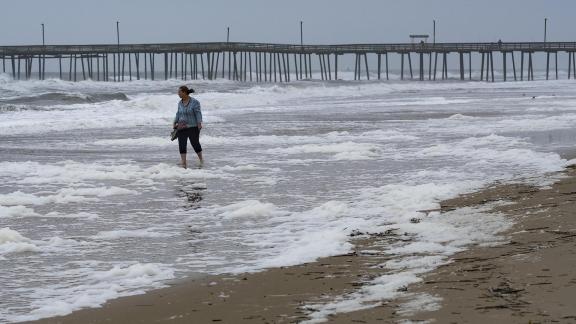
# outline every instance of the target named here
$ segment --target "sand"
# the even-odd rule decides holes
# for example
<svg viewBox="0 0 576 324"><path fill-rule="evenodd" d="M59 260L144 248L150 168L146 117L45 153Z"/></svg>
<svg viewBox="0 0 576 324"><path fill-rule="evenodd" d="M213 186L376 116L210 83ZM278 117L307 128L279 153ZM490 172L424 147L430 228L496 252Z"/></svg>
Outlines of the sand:
<svg viewBox="0 0 576 324"><path fill-rule="evenodd" d="M515 203L494 208L495 212L503 212L514 220L515 225L505 233L508 243L492 247L476 247L454 256L452 263L441 267L426 276L423 282L409 287L411 293L426 293L442 298L441 309L404 316L395 314L386 320L390 322L401 320L420 321L436 323L576 323L576 171L572 168L566 172L567 177L549 189L543 190L523 185L500 186L442 203L444 208L480 205L504 199ZM333 322L346 323L353 321L360 323L375 323L380 312L378 308L336 316ZM395 300L390 307L397 307L403 300Z"/></svg>
<svg viewBox="0 0 576 324"><path fill-rule="evenodd" d="M396 323L405 321L447 323L576 323L576 169L570 168L564 174L564 178L546 189L517 184L496 186L442 203L442 211L460 207L484 205L489 202L505 200L513 203L494 207L494 211L503 213L515 222L512 228L502 234L506 243L491 247L473 247L452 257L452 262L425 275L422 282L408 287L403 298L382 301L378 306L366 310L330 316L329 323ZM388 232L355 238L356 252L345 255L321 259L316 262L290 267L271 269L263 272L231 276L213 276L174 283L171 287L155 290L143 295L125 297L110 301L101 308L81 310L66 316L41 320L34 323L294 323L308 319L306 305L324 301L356 290L371 278L385 274L386 270L379 267L389 256L376 253L361 253L367 249L373 250L387 241L401 239ZM406 312L402 305L418 292L441 298L438 309L418 312Z"/></svg>

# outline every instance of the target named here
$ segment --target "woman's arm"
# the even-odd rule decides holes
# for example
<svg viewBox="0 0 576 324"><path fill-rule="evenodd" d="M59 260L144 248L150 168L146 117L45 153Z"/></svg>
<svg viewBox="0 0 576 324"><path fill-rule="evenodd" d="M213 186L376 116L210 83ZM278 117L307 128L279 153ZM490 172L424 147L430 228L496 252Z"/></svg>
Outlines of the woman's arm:
<svg viewBox="0 0 576 324"><path fill-rule="evenodd" d="M176 112L175 118L173 123L173 127L176 128L179 120L180 118L180 108L178 104L177 114Z"/></svg>
<svg viewBox="0 0 576 324"><path fill-rule="evenodd" d="M196 118L197 124L197 126L200 130L202 127L202 118L201 107L199 101L195 100L193 110Z"/></svg>

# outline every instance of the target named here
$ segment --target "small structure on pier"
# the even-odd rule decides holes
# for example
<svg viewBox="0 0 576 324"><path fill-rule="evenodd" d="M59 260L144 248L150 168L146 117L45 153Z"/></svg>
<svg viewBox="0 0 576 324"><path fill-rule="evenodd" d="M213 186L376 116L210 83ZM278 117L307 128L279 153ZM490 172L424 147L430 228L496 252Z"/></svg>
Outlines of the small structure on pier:
<svg viewBox="0 0 576 324"><path fill-rule="evenodd" d="M429 37L429 35L425 34L411 34L409 36L412 44L417 43L427 43L427 41Z"/></svg>

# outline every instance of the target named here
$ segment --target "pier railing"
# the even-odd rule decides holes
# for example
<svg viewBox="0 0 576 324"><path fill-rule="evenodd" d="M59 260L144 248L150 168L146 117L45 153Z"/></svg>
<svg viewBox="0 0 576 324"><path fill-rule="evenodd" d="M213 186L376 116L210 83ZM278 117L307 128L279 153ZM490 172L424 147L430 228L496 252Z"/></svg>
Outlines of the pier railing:
<svg viewBox="0 0 576 324"><path fill-rule="evenodd" d="M495 42L485 43L434 43L360 44L321 45L272 44L264 43L221 42L211 42L207 43L174 43L152 44L126 44L116 45L112 44L90 45L44 45L0 46L0 56L23 55L58 55L81 54L97 54L118 52L125 53L163 53L186 52L192 53L211 52L277 52L295 54L340 53L340 54L363 53L410 52L428 52L433 51L452 52L505 51L509 52L516 51L576 51L576 42L511 42L501 43Z"/></svg>

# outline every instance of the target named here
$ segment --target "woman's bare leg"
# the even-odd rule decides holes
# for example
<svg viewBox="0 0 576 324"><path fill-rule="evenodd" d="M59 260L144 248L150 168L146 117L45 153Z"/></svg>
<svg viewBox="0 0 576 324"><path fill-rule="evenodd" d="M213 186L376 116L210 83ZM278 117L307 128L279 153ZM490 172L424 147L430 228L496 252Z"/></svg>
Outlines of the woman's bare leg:
<svg viewBox="0 0 576 324"><path fill-rule="evenodd" d="M181 156L181 166L185 169L187 168L186 153L180 154Z"/></svg>

